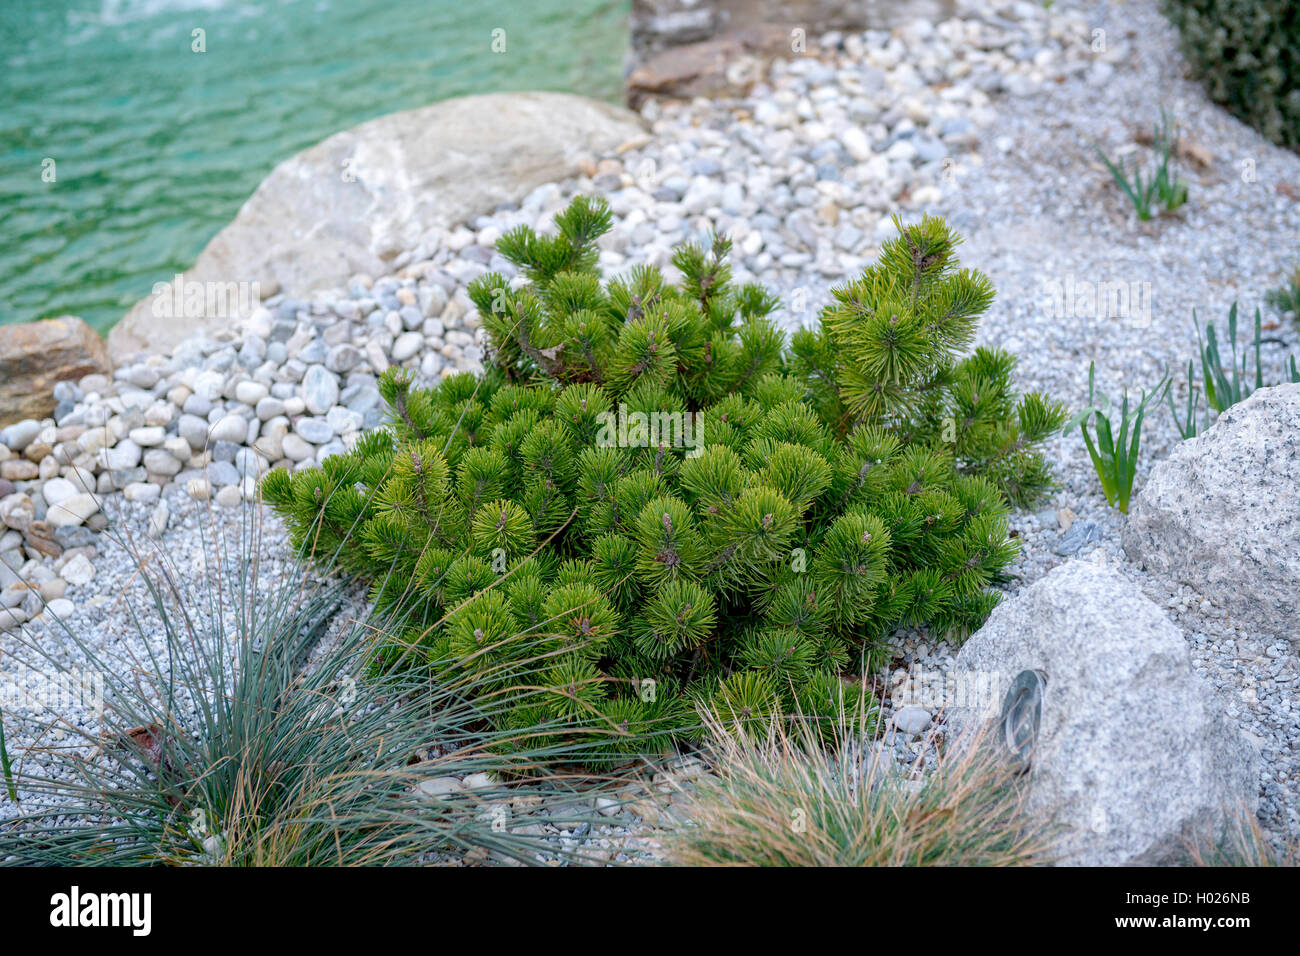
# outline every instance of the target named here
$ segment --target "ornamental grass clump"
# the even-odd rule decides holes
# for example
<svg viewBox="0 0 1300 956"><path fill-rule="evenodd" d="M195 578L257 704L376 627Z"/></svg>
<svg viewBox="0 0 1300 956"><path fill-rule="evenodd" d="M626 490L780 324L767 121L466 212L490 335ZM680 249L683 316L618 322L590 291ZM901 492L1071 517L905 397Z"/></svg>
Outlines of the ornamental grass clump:
<svg viewBox="0 0 1300 956"><path fill-rule="evenodd" d="M778 723L742 731L714 726L707 752L712 773L695 779L693 789L684 792L681 812L688 822L666 836L665 848L670 864L693 866L1017 866L1050 864L1059 832L1049 815L1028 806L1028 788L1020 767L983 737L979 746L947 747L931 766L915 777L896 763L891 749L864 746L851 721L838 724L830 746L805 723L789 726Z"/></svg>
<svg viewBox="0 0 1300 956"><path fill-rule="evenodd" d="M959 633L979 625L998 599L991 587L1016 552L1007 530L1008 503L1029 501L1051 484L1038 445L1065 420L1060 406L1012 390L1013 356L984 348L962 357L994 293L985 276L956 266L957 237L938 219L905 226L862 277L837 291L817 330L797 333L790 349L770 316L778 302L759 286L732 283L725 238L675 251L679 284L647 265L605 283L596 269L597 240L611 225L604 201L579 198L556 218L557 233L546 237L522 226L503 236L497 247L527 281L485 274L468 291L482 318L493 362L484 376L454 375L425 390L397 368L380 379L392 422L318 468L269 474L261 487L308 555L326 555L371 582L374 606L399 622L387 654L393 665L471 670L499 666L523 645L550 661L545 677L505 722L561 737L593 724L615 729L590 760L615 763L644 748L647 733L690 734L698 701L729 719L760 720L798 710L815 716L836 713L862 671L862 657L899 624Z"/></svg>
<svg viewBox="0 0 1300 956"><path fill-rule="evenodd" d="M400 865L471 860L588 862L581 854L549 843L518 804L570 827L597 823L590 792L601 781L571 779L575 754L534 734L493 726L514 701L494 694L497 686L534 686L540 664L514 663L507 674L470 672L446 681L409 668L367 678L368 626L349 617L354 602L347 584L263 560L262 534L250 524L237 533L203 540L204 571L182 570L164 549L129 555L142 600L123 593L136 633L133 640L100 642L55 619L55 640L20 634L6 660L24 679L6 708L5 795L0 798L0 864L74 866L236 865L241 866ZM473 775L493 782L472 791L455 782Z"/></svg>

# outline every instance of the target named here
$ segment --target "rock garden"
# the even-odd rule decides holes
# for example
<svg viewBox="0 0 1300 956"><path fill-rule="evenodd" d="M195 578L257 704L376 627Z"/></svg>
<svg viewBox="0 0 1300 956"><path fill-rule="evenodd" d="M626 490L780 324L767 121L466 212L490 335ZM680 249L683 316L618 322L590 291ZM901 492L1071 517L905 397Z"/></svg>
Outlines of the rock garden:
<svg viewBox="0 0 1300 956"><path fill-rule="evenodd" d="M635 112L563 94L492 94L392 115L342 133L281 164L175 287L149 295L103 340L70 317L0 331L0 860L13 863L581 865L710 864L1164 865L1293 862L1300 833L1300 154L1300 51L1293 36L1271 47L1286 81L1249 97L1206 35L1243 4L959 1L869 29L778 30L781 46L727 35L644 55L628 84ZM246 279L260 296L237 316L168 305ZM902 807L942 808L942 832L894 824ZM716 48L725 51L719 76L683 67ZM1280 23L1295 3L1258 4Z"/></svg>

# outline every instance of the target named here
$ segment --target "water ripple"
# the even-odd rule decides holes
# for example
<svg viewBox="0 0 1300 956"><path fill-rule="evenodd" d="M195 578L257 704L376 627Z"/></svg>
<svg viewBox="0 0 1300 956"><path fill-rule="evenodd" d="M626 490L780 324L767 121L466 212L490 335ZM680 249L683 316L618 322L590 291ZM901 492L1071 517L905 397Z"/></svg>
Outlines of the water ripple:
<svg viewBox="0 0 1300 956"><path fill-rule="evenodd" d="M628 0L396 0L373 4L347 0L44 0L39 4L0 3L0 290L0 324L72 313L104 331L154 285L187 267L277 162L331 134L382 114L472 92L526 89L570 90L616 102L619 97ZM491 52L492 29L506 29L506 54ZM205 30L206 53L190 51L195 29ZM56 181L42 181L42 162L54 159Z"/></svg>

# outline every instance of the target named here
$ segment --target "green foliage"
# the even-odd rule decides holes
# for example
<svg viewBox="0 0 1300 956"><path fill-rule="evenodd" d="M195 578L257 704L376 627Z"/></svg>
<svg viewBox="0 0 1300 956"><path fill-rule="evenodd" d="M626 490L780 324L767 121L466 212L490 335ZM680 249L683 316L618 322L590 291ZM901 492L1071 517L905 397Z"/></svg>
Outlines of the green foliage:
<svg viewBox="0 0 1300 956"><path fill-rule="evenodd" d="M1200 390L1195 383L1193 362L1189 360L1187 369L1188 387L1188 394L1184 412L1181 418L1174 403L1172 385L1166 392L1167 403L1181 437L1185 440L1196 436L1198 429L1196 414L1199 406ZM1208 409L1201 427L1208 427Z"/></svg>
<svg viewBox="0 0 1300 956"><path fill-rule="evenodd" d="M628 732L591 762L620 760L650 729L689 733L698 701L738 721L762 719L839 698L831 689L896 626L907 623L959 634L979 625L997 600L990 590L1016 552L1007 530L1008 501L1029 501L1051 483L1038 447L1066 418L1063 407L1013 390L1014 357L984 348L962 357L993 294L986 276L955 268L956 237L935 218L904 228L860 279L840 289L817 330L799 333L790 352L768 315L777 303L762 288L731 283L725 238L678 249L673 260L684 278L674 286L654 267L638 267L606 284L595 271L595 240L610 222L603 201L578 200L556 220L558 235L543 238L524 227L505 235L497 248L532 281L522 286L490 273L471 284L495 362L484 377L452 376L433 389L416 389L401 369L386 373L380 386L393 420L354 451L294 475L272 471L261 487L300 545L368 579L377 609L400 616L412 640L389 657L471 669L493 660L505 634L526 634L549 663L538 694L507 721L563 735L582 721L604 721Z"/></svg>
<svg viewBox="0 0 1300 956"><path fill-rule="evenodd" d="M1219 414L1248 397L1256 389L1264 387L1261 359L1262 329L1260 310L1256 309L1252 347L1255 358L1254 387L1250 386L1247 371L1248 348L1237 358L1237 302L1229 309L1227 339L1232 354L1226 370L1223 364L1214 323L1207 323L1204 339L1194 310L1193 316L1198 338L1198 347L1207 405L1202 428L1208 428L1210 409ZM1184 415L1180 418L1174 406L1171 393L1166 396L1182 439L1194 438L1198 430L1195 414L1201 392L1193 376L1193 362L1188 362L1188 399ZM1298 381L1296 361L1293 355L1290 359L1290 381Z"/></svg>
<svg viewBox="0 0 1300 956"><path fill-rule="evenodd" d="M899 452L890 441L912 448L944 449L958 474L980 475L995 483L1014 505L1027 505L1051 487L1050 470L1036 449L1064 423L1065 409L1035 393L1017 397L1013 387L1014 355L981 347L961 358L973 338L979 319L992 302L994 290L984 274L957 267L955 249L961 240L940 220L927 216L918 224L900 228L901 236L884 244L879 263L868 268L858 280L832 291L836 302L823 313L819 329L798 331L792 339L789 371L804 385L821 418L865 460L875 454L883 461ZM864 470L847 494L875 483Z"/></svg>
<svg viewBox="0 0 1300 956"><path fill-rule="evenodd" d="M1232 359L1226 372L1223 366L1213 322L1207 323L1205 343L1201 343L1199 323L1194 310L1193 316L1197 329L1198 341L1207 402L1217 413L1221 413L1250 395L1253 389L1247 383L1246 365L1247 355L1244 351L1238 364L1237 351L1237 305L1235 301L1229 310L1227 338L1232 352ZM1255 388L1263 388L1262 369L1260 362L1261 328L1260 314L1257 308L1255 320L1255 333L1253 345L1255 356Z"/></svg>
<svg viewBox="0 0 1300 956"><path fill-rule="evenodd" d="M1200 76L1210 97L1274 142L1293 149L1300 148L1300 4L1295 0L1165 0L1162 11L1179 30L1184 54Z"/></svg>
<svg viewBox="0 0 1300 956"><path fill-rule="evenodd" d="M1266 302L1281 313L1289 314L1294 318L1300 319L1300 265L1289 273L1282 285L1269 291L1266 295Z"/></svg>
<svg viewBox="0 0 1300 956"><path fill-rule="evenodd" d="M1109 414L1113 406L1109 398L1095 392L1095 364L1090 362L1088 404L1065 425L1066 432L1078 425L1109 505L1127 515L1139 454L1142 422L1149 401L1159 402L1162 392L1169 387L1169 377L1163 378L1149 394L1144 391L1139 402L1130 413L1128 393L1125 388L1119 410L1119 430L1117 436L1113 434ZM1095 443L1087 429L1094 417L1097 436Z"/></svg>
<svg viewBox="0 0 1300 956"><path fill-rule="evenodd" d="M1115 163L1098 150L1098 154L1109 170L1113 178L1133 204L1139 220L1148 221L1158 206L1170 212L1185 204L1188 194L1188 186L1172 167L1172 158L1177 153L1178 140L1176 127L1162 108L1160 122L1153 129L1154 170L1144 175L1143 169L1135 163L1130 177L1122 161Z"/></svg>
<svg viewBox="0 0 1300 956"><path fill-rule="evenodd" d="M0 770L4 777L6 793L11 801L18 804L18 798L13 776L11 760L7 748L4 731L3 712L0 710Z"/></svg>

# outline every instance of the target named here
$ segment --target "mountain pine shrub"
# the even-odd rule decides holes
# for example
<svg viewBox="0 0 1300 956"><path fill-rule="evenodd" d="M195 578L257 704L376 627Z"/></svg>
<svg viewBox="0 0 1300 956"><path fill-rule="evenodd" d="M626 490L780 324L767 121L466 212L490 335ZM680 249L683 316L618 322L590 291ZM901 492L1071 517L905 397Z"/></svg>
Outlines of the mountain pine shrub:
<svg viewBox="0 0 1300 956"><path fill-rule="evenodd" d="M1028 502L1051 483L1037 446L1065 420L1062 407L1012 389L1013 356L984 348L961 358L994 294L986 276L955 267L956 236L937 218L902 228L862 277L837 291L817 330L799 332L789 350L769 315L778 303L763 288L731 282L727 239L676 250L677 285L647 265L605 283L596 270L597 239L611 224L604 201L578 198L557 218L555 236L520 227L502 237L497 247L523 274L517 282L489 273L470 285L495 360L484 376L453 375L431 389L414 388L404 369L389 370L380 382L392 423L363 437L354 451L295 474L273 470L261 487L306 552L370 580L375 607L401 621L392 653L436 668L509 670L512 658L547 661L547 679L528 689L501 687L519 699L508 721L561 737L593 722L619 730L597 761L637 751L651 731L687 732L702 701L728 722L791 714L830 718L860 694L842 675L862 673L863 657L899 624L961 633L979 625L999 598L990 588L1017 551L1007 529L1008 502Z"/></svg>

